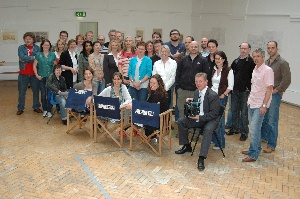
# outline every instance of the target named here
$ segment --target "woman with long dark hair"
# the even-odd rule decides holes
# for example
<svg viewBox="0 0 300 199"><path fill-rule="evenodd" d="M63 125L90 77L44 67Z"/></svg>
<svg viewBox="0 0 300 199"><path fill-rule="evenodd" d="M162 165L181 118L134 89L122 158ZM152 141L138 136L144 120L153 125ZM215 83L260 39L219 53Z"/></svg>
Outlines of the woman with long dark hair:
<svg viewBox="0 0 300 199"><path fill-rule="evenodd" d="M156 75L151 76L149 86L148 84L148 88L149 96L147 102L154 103L159 103L160 105L160 113L162 113L168 110L169 105L168 104L168 95L165 89L165 86L163 80L159 74L154 74ZM148 136L152 134L154 130L156 130L158 129L150 126L144 126L145 130L145 135ZM156 136L153 136L152 139L155 144L157 141Z"/></svg>
<svg viewBox="0 0 300 199"><path fill-rule="evenodd" d="M234 78L232 69L228 66L228 63L226 54L222 51L218 51L214 53L214 60L216 64L213 69L212 72L212 80L210 84L209 82L209 87L219 95L220 103L220 105L226 107L227 102L229 93L230 93L233 88L234 84ZM219 138L221 145L222 148L226 147L225 146L225 119L224 114L221 120L222 120L221 127L218 133L217 134ZM220 147L217 142L215 137L214 136L212 140L215 144L216 145L212 148L216 150L220 149Z"/></svg>
<svg viewBox="0 0 300 199"><path fill-rule="evenodd" d="M94 70L94 76L93 81L95 81L98 85L98 89L97 94L99 94L105 87L105 82L103 68L103 62L104 56L105 55L101 54L100 55L101 45L99 41L95 41L93 44L93 53L89 55L88 62L89 62L89 66Z"/></svg>
<svg viewBox="0 0 300 199"><path fill-rule="evenodd" d="M78 78L79 82L83 81L84 79L84 71L89 65L88 58L91 53L93 53L92 44L92 42L90 41L85 41L83 44L83 48L81 52L78 57Z"/></svg>

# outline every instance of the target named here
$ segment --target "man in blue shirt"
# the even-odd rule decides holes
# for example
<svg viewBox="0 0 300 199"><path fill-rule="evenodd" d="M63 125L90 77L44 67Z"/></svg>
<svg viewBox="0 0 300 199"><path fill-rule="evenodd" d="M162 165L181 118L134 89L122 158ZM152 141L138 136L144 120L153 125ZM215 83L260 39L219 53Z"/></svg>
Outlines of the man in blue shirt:
<svg viewBox="0 0 300 199"><path fill-rule="evenodd" d="M165 43L165 45L167 45L170 49L171 55L175 60L176 58L176 57L180 55L181 52L185 51L185 47L184 43L180 42L179 40L180 36L180 32L176 29L172 29L170 32L170 41Z"/></svg>

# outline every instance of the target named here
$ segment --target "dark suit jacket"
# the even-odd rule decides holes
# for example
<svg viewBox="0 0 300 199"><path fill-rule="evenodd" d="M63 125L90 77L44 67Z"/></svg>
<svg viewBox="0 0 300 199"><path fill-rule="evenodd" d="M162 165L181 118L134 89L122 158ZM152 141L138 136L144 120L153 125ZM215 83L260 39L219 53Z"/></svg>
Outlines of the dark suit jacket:
<svg viewBox="0 0 300 199"><path fill-rule="evenodd" d="M68 50L67 50L63 52L62 52L60 57L60 61L59 64L62 65L68 66L73 68L73 63L70 55ZM73 73L69 70L67 70L62 72L62 76L65 78L67 87L68 89L73 87ZM75 55L75 56L77 60L77 55Z"/></svg>
<svg viewBox="0 0 300 199"><path fill-rule="evenodd" d="M208 87L204 97L203 106L204 115L199 117L199 122L205 123L205 122L213 120L217 120L219 113L220 104L218 94ZM193 101L198 101L200 91L197 89L194 93Z"/></svg>
<svg viewBox="0 0 300 199"><path fill-rule="evenodd" d="M112 55L104 55L103 66L103 70L104 74L105 84L109 84L112 83L113 75L115 72L119 72L118 67L114 59L114 56Z"/></svg>

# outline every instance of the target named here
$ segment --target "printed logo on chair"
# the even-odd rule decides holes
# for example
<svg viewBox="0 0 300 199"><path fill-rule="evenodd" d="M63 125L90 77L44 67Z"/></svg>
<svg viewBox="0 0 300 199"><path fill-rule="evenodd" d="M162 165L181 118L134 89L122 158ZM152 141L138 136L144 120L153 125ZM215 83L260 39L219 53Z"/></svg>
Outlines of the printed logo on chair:
<svg viewBox="0 0 300 199"><path fill-rule="evenodd" d="M159 118L160 108L160 104L146 102L136 101L138 100L133 100L132 103L132 122L150 126L154 127L159 128Z"/></svg>
<svg viewBox="0 0 300 199"><path fill-rule="evenodd" d="M65 108L69 108L74 109L80 111L85 111L86 109L85 105L86 101L87 98L92 95L92 91L79 90L72 88L70 88L66 102Z"/></svg>
<svg viewBox="0 0 300 199"><path fill-rule="evenodd" d="M105 97L99 96L94 96L94 100L96 111L96 115L108 118L120 120L120 103L118 98Z"/></svg>

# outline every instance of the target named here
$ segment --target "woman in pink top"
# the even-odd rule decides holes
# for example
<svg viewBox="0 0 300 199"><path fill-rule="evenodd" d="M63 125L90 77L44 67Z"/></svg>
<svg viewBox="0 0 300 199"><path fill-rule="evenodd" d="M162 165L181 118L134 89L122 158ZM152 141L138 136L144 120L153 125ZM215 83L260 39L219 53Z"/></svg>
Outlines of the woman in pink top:
<svg viewBox="0 0 300 199"><path fill-rule="evenodd" d="M131 58L137 55L137 54L134 49L133 40L131 36L127 36L125 39L125 43L124 47L120 52L118 55L118 65L119 71L123 76L123 83L128 86L130 83L129 79L128 74L129 63Z"/></svg>

